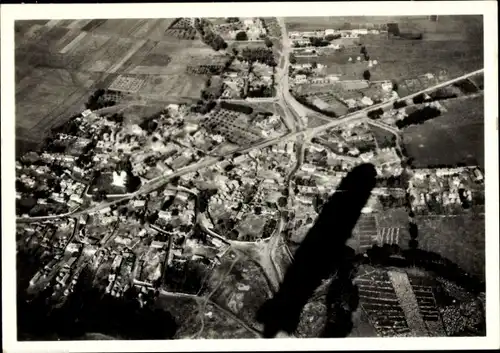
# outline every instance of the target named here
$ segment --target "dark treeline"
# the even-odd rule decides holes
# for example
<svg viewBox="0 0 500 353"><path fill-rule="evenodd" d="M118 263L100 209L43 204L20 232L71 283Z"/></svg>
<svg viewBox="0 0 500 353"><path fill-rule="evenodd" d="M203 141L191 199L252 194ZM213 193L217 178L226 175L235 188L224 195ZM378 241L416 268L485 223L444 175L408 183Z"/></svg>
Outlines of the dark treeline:
<svg viewBox="0 0 500 353"><path fill-rule="evenodd" d="M175 261L165 269L165 286L169 291L195 294L199 292L202 287L203 277L203 269L207 266L203 262L203 260L189 260L185 262L179 262ZM197 231L202 232L198 227ZM197 236L198 240L201 236Z"/></svg>
<svg viewBox="0 0 500 353"><path fill-rule="evenodd" d="M440 115L441 111L439 109L432 107L428 106L416 111L411 113L405 118L396 122L396 126L400 129L404 128L408 126L417 124L421 124L428 120L432 119Z"/></svg>
<svg viewBox="0 0 500 353"><path fill-rule="evenodd" d="M206 114L208 113L217 106L217 105L216 101L212 100L207 101L199 100L196 104L191 106L190 110L193 112L202 114Z"/></svg>
<svg viewBox="0 0 500 353"><path fill-rule="evenodd" d="M372 110L367 113L367 116L371 119L375 120L380 118L383 114L384 112L382 108L377 108L379 109Z"/></svg>
<svg viewBox="0 0 500 353"><path fill-rule="evenodd" d="M194 26L200 34L203 42L208 45L212 47L216 52L222 49L226 49L228 45L220 35L216 34L212 31L210 22L208 20L201 18L195 18L194 22Z"/></svg>
<svg viewBox="0 0 500 353"><path fill-rule="evenodd" d="M395 110L396 109L402 108L407 106L407 104L404 100L401 100L394 102L393 106Z"/></svg>
<svg viewBox="0 0 500 353"><path fill-rule="evenodd" d="M272 87L262 84L256 87L253 87L250 89L248 91L247 97L251 98L260 97L272 97L274 92Z"/></svg>
<svg viewBox="0 0 500 353"><path fill-rule="evenodd" d="M249 115L253 113L253 108L245 105L236 104L227 102L225 101L221 101L219 106L223 109L234 111L242 113Z"/></svg>
<svg viewBox="0 0 500 353"><path fill-rule="evenodd" d="M116 100L107 98L106 97L107 90L103 89L98 89L90 96L85 106L87 109L96 110L106 107L116 105Z"/></svg>
<svg viewBox="0 0 500 353"><path fill-rule="evenodd" d="M244 47L240 53L240 57L243 61L247 61L252 63L255 62L266 64L273 67L277 65L272 49L268 48L254 48Z"/></svg>

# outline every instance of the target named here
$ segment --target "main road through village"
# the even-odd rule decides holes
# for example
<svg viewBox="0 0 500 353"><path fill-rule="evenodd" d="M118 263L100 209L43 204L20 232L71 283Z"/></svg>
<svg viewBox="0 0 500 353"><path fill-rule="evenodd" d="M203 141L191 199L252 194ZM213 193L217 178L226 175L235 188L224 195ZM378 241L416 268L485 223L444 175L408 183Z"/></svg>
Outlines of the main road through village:
<svg viewBox="0 0 500 353"><path fill-rule="evenodd" d="M385 110L392 108L395 101L401 101L413 98L421 94L430 92L484 72L484 69L477 70L427 88L406 96L389 100L334 119L324 116L326 123L314 128L308 128L304 126L305 117L309 114L319 115L298 103L290 92L288 78L289 55L291 47L283 17L278 19L282 34L282 59L284 63L283 68L277 67L277 101L285 113L284 118L290 132L280 137L269 139L248 147L244 147L224 154L218 157L207 157L198 162L179 169L175 172L152 179L145 183L136 191L113 201L104 202L92 207L59 215L36 217L18 217L17 222L32 222L57 219L67 217L74 217L94 213L107 207L116 204L150 193L169 183L172 179L213 165L224 159L232 158L236 153L241 154L289 141L299 142L297 148L302 148L301 143L308 141L316 135L320 134L333 127L358 121L368 119L367 113L372 110L381 109Z"/></svg>

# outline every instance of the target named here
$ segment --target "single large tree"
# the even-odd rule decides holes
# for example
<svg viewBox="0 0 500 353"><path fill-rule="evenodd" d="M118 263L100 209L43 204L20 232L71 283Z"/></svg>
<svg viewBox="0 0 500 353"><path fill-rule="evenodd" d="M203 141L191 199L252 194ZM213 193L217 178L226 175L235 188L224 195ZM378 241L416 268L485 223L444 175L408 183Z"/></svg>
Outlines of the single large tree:
<svg viewBox="0 0 500 353"><path fill-rule="evenodd" d="M244 41L248 40L248 37L245 31L241 31L237 33L235 39L239 41Z"/></svg>
<svg viewBox="0 0 500 353"><path fill-rule="evenodd" d="M368 81L370 80L371 76L371 74L369 70L365 70L363 73L363 78Z"/></svg>

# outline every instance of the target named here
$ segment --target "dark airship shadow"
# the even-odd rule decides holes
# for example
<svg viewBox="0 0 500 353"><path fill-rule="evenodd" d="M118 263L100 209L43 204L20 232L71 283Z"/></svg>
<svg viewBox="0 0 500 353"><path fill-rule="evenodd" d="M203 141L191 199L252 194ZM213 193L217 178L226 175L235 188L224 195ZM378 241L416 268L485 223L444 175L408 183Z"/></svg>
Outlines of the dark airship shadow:
<svg viewBox="0 0 500 353"><path fill-rule="evenodd" d="M334 277L327 296L327 305L329 314L333 314L336 318L333 323L327 323L323 336L336 337L346 336L350 330L351 312L357 307L359 298L355 287L352 282L354 250L346 246L346 241L350 238L351 234L376 182L376 170L372 164L362 164L352 169L343 179L333 194L324 205L316 221L295 253L294 260L288 269L277 293L258 310L256 319L264 325L263 337L268 338L274 337L280 330L292 334L297 328L302 310L310 297L324 279Z"/></svg>

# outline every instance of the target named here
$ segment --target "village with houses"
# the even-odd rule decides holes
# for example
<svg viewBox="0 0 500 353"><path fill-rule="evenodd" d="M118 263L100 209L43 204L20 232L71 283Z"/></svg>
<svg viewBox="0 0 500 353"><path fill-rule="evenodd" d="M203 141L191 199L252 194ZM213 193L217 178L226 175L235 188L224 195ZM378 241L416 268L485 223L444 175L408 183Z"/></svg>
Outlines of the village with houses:
<svg viewBox="0 0 500 353"><path fill-rule="evenodd" d="M111 85L90 91L82 108L50 130L40 147L16 156L16 238L18 253L31 264L19 279L27 307L35 302L53 312L68 310L83 322L95 322L79 311L72 312L76 298L88 296L118 309L133 307L134 315L144 311L173 323L143 335L147 338L222 338L261 337L266 324L256 320L256 311L277 292L294 257L332 196L352 170L361 165L373 165L377 180L348 242L358 272L353 281L359 288L359 306L351 310L355 329L348 336L447 336L484 335L484 321L484 156L482 135L484 96L482 63L464 62L462 66L423 64L418 71L403 71L403 62L425 45L425 37L440 29L432 15L417 20L428 26L420 31L404 28L402 19L380 19L367 24L346 20L314 24L293 18L251 18L177 19L168 25L169 36L181 36L217 53L214 62L188 66L182 75L200 80L198 98L160 99L154 91L143 92L141 87L149 78L136 77L133 70L106 81ZM302 320L318 321L323 310L324 284L304 308ZM301 323L292 337L318 337L318 327ZM102 325L104 335L126 337L119 330ZM451 127L457 134L442 132Z"/></svg>

